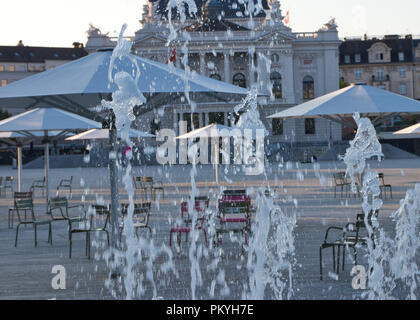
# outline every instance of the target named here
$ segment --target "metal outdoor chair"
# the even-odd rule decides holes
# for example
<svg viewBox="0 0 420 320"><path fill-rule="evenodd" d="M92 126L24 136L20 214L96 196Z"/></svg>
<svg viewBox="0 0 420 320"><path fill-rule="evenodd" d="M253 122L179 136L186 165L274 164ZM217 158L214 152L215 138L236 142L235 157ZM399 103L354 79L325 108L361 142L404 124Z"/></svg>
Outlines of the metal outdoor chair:
<svg viewBox="0 0 420 320"><path fill-rule="evenodd" d="M340 188L341 190L341 197L343 197L343 193L345 190L346 194L346 198L347 197L350 191L350 189L351 183L347 181L345 172L339 172L333 174L334 184L334 198L338 197L337 196L337 188Z"/></svg>
<svg viewBox="0 0 420 320"><path fill-rule="evenodd" d="M367 245L368 237L364 214L357 214L356 222L347 224L343 227L332 226L328 228L325 235L324 242L320 247L320 279L323 280L323 259L322 251L327 248L332 248L333 269L336 274L339 274L340 268L340 255L341 249L343 249L342 258L342 268L344 271L345 265L346 248L352 249L353 251L354 264L357 265L357 249L358 247ZM329 235L332 230L340 231L342 233L334 240L329 240ZM372 228L372 213L370 213L368 217L368 223ZM375 217L378 217L379 212L375 212Z"/></svg>
<svg viewBox="0 0 420 320"><path fill-rule="evenodd" d="M0 176L0 198L2 195L2 193L5 189L3 183L3 178L4 177Z"/></svg>
<svg viewBox="0 0 420 320"><path fill-rule="evenodd" d="M162 182L158 182L154 181L152 177L143 177L143 183L146 187L150 188L150 192L151 196L153 193L153 199L156 200L156 191L161 191L164 199L165 195L163 184Z"/></svg>
<svg viewBox="0 0 420 320"><path fill-rule="evenodd" d="M14 193L14 199L13 206L8 208L8 226L11 230L13 227L14 217L14 213L18 211L15 205L16 204L16 200L22 200L30 198L32 198L32 193L28 192L19 192L21 193L16 192L18 193ZM24 221L28 220L27 219L27 212L32 210L32 208L20 208L20 212L23 216L24 213Z"/></svg>
<svg viewBox="0 0 420 320"><path fill-rule="evenodd" d="M15 247L17 248L18 240L19 229L21 225L32 225L34 229L34 239L35 247L37 247L37 227L43 225L48 225L49 229L48 242L52 245L52 219L40 220L36 219L34 211L32 193L15 193L14 199L14 206L19 222L17 226L16 231ZM26 213L28 210L31 214L27 220ZM21 216L23 210L25 213L25 221Z"/></svg>
<svg viewBox="0 0 420 320"><path fill-rule="evenodd" d="M147 229L150 237L152 236L152 230L149 225L151 206L151 202L147 202L143 203L134 203L133 220L133 227L135 231L136 236L139 237L138 231L141 229ZM121 212L123 217L123 219L120 224L120 242L122 238L122 233L125 225L124 221L126 216L128 212L129 204L122 204L121 208Z"/></svg>
<svg viewBox="0 0 420 320"><path fill-rule="evenodd" d="M192 224L193 220L189 211L189 206L188 202L182 202L181 205L181 218L184 225L172 227L170 230L170 247L172 247L172 237L175 232L177 236L178 247L181 248L182 234L186 234L186 241L188 241L188 237L192 230ZM204 237L206 246L208 246L207 233L206 229L207 213L209 206L210 201L208 197L195 197L194 202L193 214L197 214L196 225L193 227L197 230L202 230Z"/></svg>
<svg viewBox="0 0 420 320"><path fill-rule="evenodd" d="M46 187L46 179L45 177L41 180L37 180L33 181L32 186L31 184L30 190L33 194L35 197L35 193L36 189L41 189L42 191L42 196L44 196Z"/></svg>
<svg viewBox="0 0 420 320"><path fill-rule="evenodd" d="M6 195L6 190L9 189L12 195L14 191L13 183L14 181L14 177L12 176L8 176L6 177L5 178L4 187L5 197Z"/></svg>
<svg viewBox="0 0 420 320"><path fill-rule="evenodd" d="M60 189L68 189L71 196L72 192L72 187L73 177L72 175L70 179L62 179L57 187L57 196L59 193Z"/></svg>
<svg viewBox="0 0 420 320"><path fill-rule="evenodd" d="M380 188L381 194L381 198L384 196L385 201L387 198L387 189L388 189L390 193L391 199L393 198L392 189L392 185L390 184L386 184L385 181L384 177L384 173L379 173L378 176L380 180L381 183Z"/></svg>
<svg viewBox="0 0 420 320"><path fill-rule="evenodd" d="M82 222L86 220L85 213L81 216L70 216L70 209L77 208L81 208L84 206L77 205L73 206L69 206L67 198L63 197L54 197L49 200L49 208L51 216L52 222L56 222L65 221L68 223L68 227L69 233L73 228L73 223Z"/></svg>
<svg viewBox="0 0 420 320"><path fill-rule="evenodd" d="M148 199L147 192L148 187L144 185L142 177L133 177L134 188L135 194L135 199L137 195L137 191L141 191L142 196L142 200L145 201L147 197Z"/></svg>
<svg viewBox="0 0 420 320"><path fill-rule="evenodd" d="M219 244L222 244L222 238L219 236L225 233L241 233L244 237L246 245L248 242L248 235L251 231L251 198L246 194L246 190L226 190L218 202L218 210L219 214L218 216L219 224L216 228L216 238Z"/></svg>
<svg viewBox="0 0 420 320"><path fill-rule="evenodd" d="M70 260L72 256L72 246L73 234L78 233L86 233L86 255L90 260L91 256L91 233L102 232L106 233L108 246L110 242L109 237L109 233L107 227L109 223L110 217L110 211L108 206L102 205L92 205L89 210L85 214L85 218L80 222L78 227L71 226L69 230L69 238L70 242L69 255Z"/></svg>

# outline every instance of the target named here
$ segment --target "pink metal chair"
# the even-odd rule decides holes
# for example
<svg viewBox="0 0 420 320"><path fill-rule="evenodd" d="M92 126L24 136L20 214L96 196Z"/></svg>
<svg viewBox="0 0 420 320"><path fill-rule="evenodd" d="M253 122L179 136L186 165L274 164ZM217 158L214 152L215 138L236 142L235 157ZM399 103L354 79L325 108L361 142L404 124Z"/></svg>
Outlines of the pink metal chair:
<svg viewBox="0 0 420 320"><path fill-rule="evenodd" d="M216 230L216 236L219 241L219 244L222 244L222 238L219 236L225 233L240 233L244 236L246 245L248 242L248 233L251 232L251 198L244 192L238 193L226 192L219 201L219 216L220 226Z"/></svg>
<svg viewBox="0 0 420 320"><path fill-rule="evenodd" d="M182 234L186 234L186 241L188 241L188 237L192 229L192 219L189 212L189 206L188 202L182 202L181 205L181 217L185 225L181 226L172 227L170 230L170 245L172 248L172 237L175 232L177 235L178 246L181 248ZM196 197L194 207L194 214L200 215L202 216L197 218L197 222L195 226L195 230L202 230L205 240L206 246L208 246L207 233L205 226L206 218L206 212L209 206L209 197Z"/></svg>

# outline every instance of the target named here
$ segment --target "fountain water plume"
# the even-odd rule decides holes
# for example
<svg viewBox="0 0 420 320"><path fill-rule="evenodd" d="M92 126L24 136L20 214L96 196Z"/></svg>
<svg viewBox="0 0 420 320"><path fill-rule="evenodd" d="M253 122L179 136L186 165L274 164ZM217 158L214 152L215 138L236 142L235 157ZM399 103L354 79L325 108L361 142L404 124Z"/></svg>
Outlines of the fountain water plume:
<svg viewBox="0 0 420 320"><path fill-rule="evenodd" d="M249 280L248 288L244 294L244 298L255 300L260 300L265 299L268 287L273 292L275 299L280 300L287 299L291 299L293 294L293 270L296 262L295 257L294 232L296 225L296 213L294 209L289 213L285 213L281 208L274 205L274 199L271 195L267 196L264 189L260 189L259 195L257 197L257 211L253 227L253 234L247 249L248 255L247 265Z"/></svg>
<svg viewBox="0 0 420 320"><path fill-rule="evenodd" d="M391 267L396 280L402 282L404 289L407 288L409 292L404 298L415 300L417 299L418 284L420 279L420 270L416 260L418 256L420 245L420 184L416 184L414 188L407 191L406 197L400 201L400 208L394 213L392 217L396 223L395 252L391 260Z"/></svg>
<svg viewBox="0 0 420 320"><path fill-rule="evenodd" d="M342 157L347 167L347 175L352 179L352 191L357 193L356 178L358 175L362 184L361 189L361 195L363 200L362 207L364 215L364 222L368 234L367 238L368 278L368 291L363 295L370 299L386 299L391 298L391 294L394 287L394 282L389 272L389 261L392 254L393 244L392 240L386 236L384 231L378 223L376 215L384 204L380 198L381 191L378 173L371 171L369 166L365 165L367 160L377 156L379 162L383 156L381 145L378 140L375 129L371 122L368 118L361 118L359 114L355 112L354 116L358 129L354 140L350 142L350 148L348 148L344 157Z"/></svg>
<svg viewBox="0 0 420 320"><path fill-rule="evenodd" d="M161 271L165 273L171 271L178 276L172 262L172 253L163 245L159 248L155 247L153 241L141 237L137 238L134 232L134 191L132 175L133 143L129 137L129 131L132 123L135 119L133 108L142 105L147 101L136 85L141 75L137 60L131 56L131 42L123 38L124 32L127 26L123 25L117 45L111 57L108 76L110 85L115 82L117 88L112 95L112 101L102 101L102 107L113 110L115 117L116 130L121 132L121 137L127 146L125 154L127 162L122 179L128 195L128 205L126 217L122 217L118 223L124 226L122 232L126 242L119 250L114 248L114 261L106 261L111 268L122 266L122 278L117 288L120 292L124 286L127 301L142 296L145 292L143 281L149 281L153 289L153 298L157 299L157 290L154 277L154 267L153 263L159 255L167 255L169 260L161 266ZM118 70L118 62L127 64L127 60L132 66L132 73ZM137 268L144 263L146 269L145 274ZM107 259L111 258L112 254L107 252L103 255ZM120 168L124 167L122 162Z"/></svg>

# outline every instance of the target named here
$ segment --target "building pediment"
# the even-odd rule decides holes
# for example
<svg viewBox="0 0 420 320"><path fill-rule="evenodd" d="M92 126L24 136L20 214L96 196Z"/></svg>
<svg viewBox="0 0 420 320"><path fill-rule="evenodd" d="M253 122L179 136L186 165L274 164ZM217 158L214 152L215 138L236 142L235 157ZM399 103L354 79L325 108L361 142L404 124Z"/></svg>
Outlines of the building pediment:
<svg viewBox="0 0 420 320"><path fill-rule="evenodd" d="M270 41L275 40L273 41L289 42L293 42L296 38L291 34L276 30L272 30L274 31L268 31L256 36L255 39L257 41Z"/></svg>
<svg viewBox="0 0 420 320"><path fill-rule="evenodd" d="M367 50L368 52L382 50L387 51L391 51L391 48L387 46L384 42L376 42L368 49Z"/></svg>
<svg viewBox="0 0 420 320"><path fill-rule="evenodd" d="M142 43L140 44L145 45L157 46L162 45L160 46L165 46L167 42L167 39L162 36L156 35L150 35L148 36L144 36L146 37L136 39L137 44L138 43Z"/></svg>

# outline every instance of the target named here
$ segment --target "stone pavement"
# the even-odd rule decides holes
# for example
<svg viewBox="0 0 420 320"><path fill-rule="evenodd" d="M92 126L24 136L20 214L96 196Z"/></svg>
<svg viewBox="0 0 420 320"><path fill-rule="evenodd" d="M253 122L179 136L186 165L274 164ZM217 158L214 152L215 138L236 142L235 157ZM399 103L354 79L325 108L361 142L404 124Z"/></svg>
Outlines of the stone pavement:
<svg viewBox="0 0 420 320"><path fill-rule="evenodd" d="M246 187L252 191L263 185L281 186L276 196L277 202L285 211L292 210L297 202L298 221L295 232L296 262L293 272L293 299L360 299L361 292L353 289L351 285L351 260L348 256L345 271L340 273L338 279L329 275L332 269L330 249L325 251L324 264L324 281L319 281L319 247L323 240L326 228L330 225L342 226L346 223L355 219L355 214L360 211L360 200L356 198L334 198L331 187L331 172L344 169L341 163L321 163L319 170L310 165L286 165L282 168L275 165L268 169L267 177L249 177L239 173L233 176L231 167L226 180L221 169L221 184L231 188ZM88 260L84 254L84 235L75 235L73 259L68 258L69 244L65 222L53 224L53 246L47 245L47 227L41 227L39 233L39 245L35 249L33 243L33 231L29 227L21 229L18 248L14 248L15 230L7 228L7 208L12 203L10 191L5 198L0 199L0 275L0 299L114 299L105 284L108 277L108 270L104 261L100 258L104 242L101 237L95 238L94 255L97 259ZM241 299L248 276L246 262L239 244L226 239L223 244L223 254L216 272L208 268L214 261L213 250L199 260L204 285L197 289L197 299ZM179 202L190 194L190 167L176 167L169 168L151 167L133 169L135 175L148 175L165 182L166 197L153 204L151 224L154 230L153 239L155 246L169 245L169 230L179 213ZM406 190L420 180L420 162L409 160L390 160L379 164L380 171L384 172L387 183L393 184L394 198L386 200L380 215L380 223L391 237L394 226L389 216L398 208L399 200L404 197ZM74 191L71 199L72 203L92 203L100 199L109 200L108 178L106 168L92 169L63 169L51 170L52 192L60 179L75 175ZM188 256L188 245L184 240L181 253L174 252L173 261L179 277L161 272L159 268L165 261L165 257L158 257L154 265L154 274L158 297L165 299L191 299L190 262ZM200 194L210 196L214 208L219 190L214 183L214 172L212 167L198 168L197 182ZM67 290L54 290L50 284L54 276L51 272L54 265L64 265L67 275ZM42 176L43 170L24 170L24 189L30 185L32 180ZM229 292L223 292L223 287L216 283L212 296L212 283L223 268ZM44 199L37 193L36 198L36 213L42 216L45 211ZM152 288L146 281L143 299L151 299L153 295ZM16 175L15 171L0 167L0 175ZM127 198L121 183L121 202ZM144 272L146 267L142 264L136 272ZM268 289L265 298L272 299L272 294ZM198 242L201 247L204 243L201 233ZM361 264L367 260L361 257ZM117 298L125 298L124 293ZM372 162L372 167L378 166Z"/></svg>

